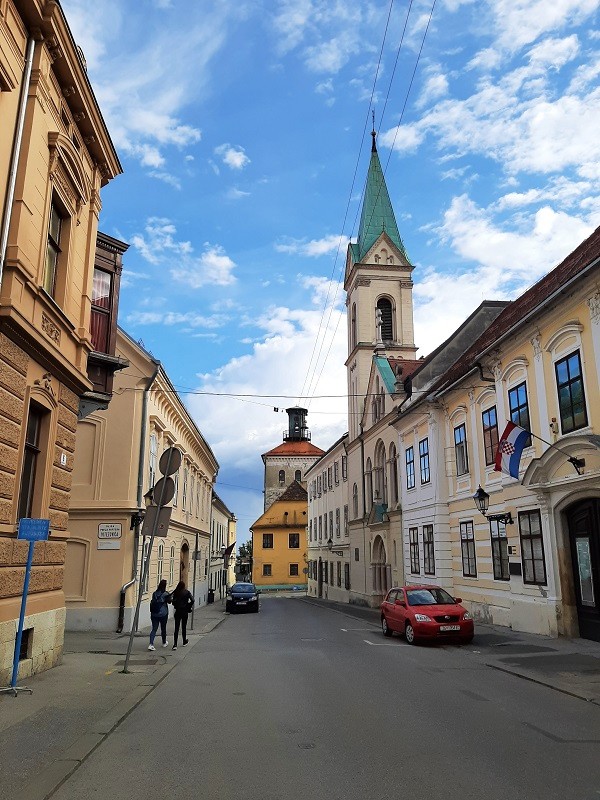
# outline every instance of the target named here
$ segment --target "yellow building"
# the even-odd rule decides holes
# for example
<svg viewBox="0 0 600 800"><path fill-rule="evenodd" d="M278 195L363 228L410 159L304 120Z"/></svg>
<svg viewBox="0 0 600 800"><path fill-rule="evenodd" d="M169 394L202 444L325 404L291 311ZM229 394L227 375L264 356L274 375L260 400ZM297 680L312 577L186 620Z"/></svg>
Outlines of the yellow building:
<svg viewBox="0 0 600 800"><path fill-rule="evenodd" d="M149 597L161 579L165 578L171 591L179 580L185 581L199 605L207 601L210 558L212 488L219 467L214 454L188 413L159 362L119 329L117 340L117 354L131 365L116 376L113 399L107 412L87 415L77 426L77 458L74 469L65 583L68 628L90 630L131 630L143 560L150 559L140 616L140 627L149 624ZM148 539L143 537L140 524L145 504L144 497L160 477L158 466L161 453L170 446L175 446L183 452L182 466L175 475L176 492L172 502L172 514L167 536L155 539L152 553L148 553Z"/></svg>
<svg viewBox="0 0 600 800"><path fill-rule="evenodd" d="M448 369L426 376L427 364L413 375L412 395L406 399L396 422L403 476L403 523L407 582L438 581L462 598L477 619L538 633L584 637L600 641L600 415L600 232L599 228L566 259L516 300L508 304ZM509 421L533 433L519 461L518 478L495 470L495 460L504 429ZM477 491L484 504L485 517L475 506L474 496ZM426 488L433 499L427 505L421 497Z"/></svg>
<svg viewBox="0 0 600 800"><path fill-rule="evenodd" d="M105 405L110 394L109 381L104 381L104 391L97 392L88 372L95 347L91 319L96 292L94 276L101 188L122 171L91 87L82 54L74 42L59 2L4 0L0 4L0 225L0 535L0 682L5 682L9 674L22 590L27 546L14 540L20 517L50 518L50 542L36 544L21 656L20 678L51 666L61 659L65 613L63 579L77 419L82 412Z"/></svg>
<svg viewBox="0 0 600 800"><path fill-rule="evenodd" d="M307 588L307 522L308 496L306 491L298 481L293 481L278 499L273 502L265 512L250 528L252 536L252 580L260 588L274 590L278 589Z"/></svg>

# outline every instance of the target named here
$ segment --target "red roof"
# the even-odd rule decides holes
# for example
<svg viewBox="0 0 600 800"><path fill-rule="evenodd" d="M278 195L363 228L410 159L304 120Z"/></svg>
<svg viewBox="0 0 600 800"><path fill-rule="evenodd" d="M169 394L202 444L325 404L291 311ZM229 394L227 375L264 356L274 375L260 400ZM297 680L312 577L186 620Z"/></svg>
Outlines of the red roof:
<svg viewBox="0 0 600 800"><path fill-rule="evenodd" d="M556 267L542 278L522 295L507 305L504 309L465 353L445 372L430 390L435 390L450 385L474 368L479 356L556 292L600 257L600 226Z"/></svg>
<svg viewBox="0 0 600 800"><path fill-rule="evenodd" d="M263 460L266 456L279 455L302 456L306 455L320 457L325 452L308 441L304 440L297 441L286 441L262 455Z"/></svg>

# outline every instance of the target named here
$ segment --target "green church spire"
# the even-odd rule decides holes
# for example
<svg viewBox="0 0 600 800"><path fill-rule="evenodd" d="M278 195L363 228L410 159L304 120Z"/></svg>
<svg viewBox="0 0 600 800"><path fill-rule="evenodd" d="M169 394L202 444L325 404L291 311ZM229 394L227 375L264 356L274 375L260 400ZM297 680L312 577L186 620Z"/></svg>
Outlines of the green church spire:
<svg viewBox="0 0 600 800"><path fill-rule="evenodd" d="M361 261L380 235L385 232L408 261L408 257L398 229L381 166L376 146L376 133L374 129L371 134L373 138L370 161L355 253L357 261Z"/></svg>

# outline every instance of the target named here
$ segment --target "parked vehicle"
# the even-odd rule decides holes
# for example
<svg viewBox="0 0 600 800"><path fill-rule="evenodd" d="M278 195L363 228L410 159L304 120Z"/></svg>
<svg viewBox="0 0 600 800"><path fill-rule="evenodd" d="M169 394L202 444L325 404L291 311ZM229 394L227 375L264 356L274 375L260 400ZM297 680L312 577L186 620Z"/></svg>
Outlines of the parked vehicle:
<svg viewBox="0 0 600 800"><path fill-rule="evenodd" d="M228 592L228 596L226 602L226 611L231 612L239 610L250 610L256 612L259 610L259 591L253 583L240 582L232 585Z"/></svg>
<svg viewBox="0 0 600 800"><path fill-rule="evenodd" d="M462 643L470 643L474 635L474 623L469 613L461 604L461 598L454 598L443 588L429 585L415 586L411 586L391 588L381 606L381 622L383 635L389 637L395 632L404 635L408 643L413 644L420 640L456 640Z"/></svg>

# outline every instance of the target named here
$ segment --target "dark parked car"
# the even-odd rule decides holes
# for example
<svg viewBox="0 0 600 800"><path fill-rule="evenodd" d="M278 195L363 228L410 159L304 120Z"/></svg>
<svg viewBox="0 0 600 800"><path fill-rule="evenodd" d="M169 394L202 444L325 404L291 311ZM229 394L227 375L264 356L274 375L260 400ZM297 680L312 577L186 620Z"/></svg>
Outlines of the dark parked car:
<svg viewBox="0 0 600 800"><path fill-rule="evenodd" d="M231 612L239 610L250 610L256 612L259 610L259 591L253 583L240 582L235 584L229 589L226 604L226 611Z"/></svg>
<svg viewBox="0 0 600 800"><path fill-rule="evenodd" d="M412 644L419 640L453 639L465 644L472 641L474 633L474 624L470 614L461 604L461 598L454 598L446 591L440 587L425 585L392 588L381 605L381 623L384 636L391 636L394 631L404 635L408 643Z"/></svg>

